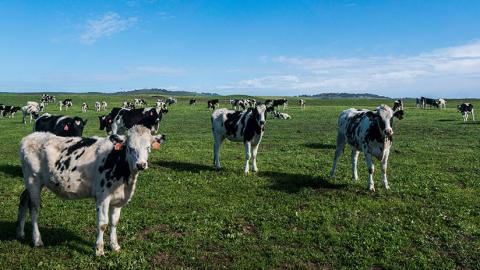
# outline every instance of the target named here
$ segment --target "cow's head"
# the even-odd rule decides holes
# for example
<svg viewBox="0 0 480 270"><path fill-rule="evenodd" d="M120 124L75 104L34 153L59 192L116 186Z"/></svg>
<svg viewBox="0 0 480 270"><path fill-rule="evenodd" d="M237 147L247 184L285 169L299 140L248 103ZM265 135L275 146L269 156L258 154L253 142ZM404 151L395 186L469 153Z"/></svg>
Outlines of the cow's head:
<svg viewBox="0 0 480 270"><path fill-rule="evenodd" d="M267 108L264 104L256 106L253 110L253 114L252 117L255 117L255 120L260 127L261 127L262 131L264 130L264 126L266 121L266 118Z"/></svg>
<svg viewBox="0 0 480 270"><path fill-rule="evenodd" d="M131 128L128 132L127 139L125 143L126 149L126 158L130 166L130 170L135 172L141 170L148 169L148 159L151 149L159 149L161 143L165 142L165 135L159 135L155 136L151 135L151 130L145 127L137 125ZM117 147L115 145L115 150Z"/></svg>
<svg viewBox="0 0 480 270"><path fill-rule="evenodd" d="M393 130L392 126L394 117L398 118L399 120L403 119L404 114L404 110L399 110L395 112L387 105L381 105L377 107L377 108L375 116L375 121L377 121L378 126L383 136L387 136L389 137L393 135Z"/></svg>
<svg viewBox="0 0 480 270"><path fill-rule="evenodd" d="M86 125L87 121L88 120L83 120L83 119L79 117L75 117L72 119L74 120L69 123L68 124L71 129L71 136L82 136L84 127ZM66 131L68 130L63 129Z"/></svg>

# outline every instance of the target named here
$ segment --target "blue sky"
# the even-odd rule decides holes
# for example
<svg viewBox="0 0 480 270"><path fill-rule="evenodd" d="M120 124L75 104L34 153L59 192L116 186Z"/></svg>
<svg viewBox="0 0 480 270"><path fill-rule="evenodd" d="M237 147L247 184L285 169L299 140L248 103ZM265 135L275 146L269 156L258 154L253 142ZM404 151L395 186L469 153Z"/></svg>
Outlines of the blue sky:
<svg viewBox="0 0 480 270"><path fill-rule="evenodd" d="M140 1L0 1L0 91L113 91L155 87L176 90L188 90L226 94L285 95L311 94L323 92L368 92L396 97L425 95L435 97L480 97L480 1L352 1L248 1Z"/></svg>

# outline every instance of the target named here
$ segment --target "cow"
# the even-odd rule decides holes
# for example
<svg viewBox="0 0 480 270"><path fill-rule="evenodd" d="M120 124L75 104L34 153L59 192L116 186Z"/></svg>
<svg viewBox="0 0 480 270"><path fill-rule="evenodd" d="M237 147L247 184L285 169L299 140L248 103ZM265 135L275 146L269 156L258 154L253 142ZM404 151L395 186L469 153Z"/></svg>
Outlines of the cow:
<svg viewBox="0 0 480 270"><path fill-rule="evenodd" d="M446 100L442 98L438 99L437 101L440 109L446 109Z"/></svg>
<svg viewBox="0 0 480 270"><path fill-rule="evenodd" d="M158 131L159 125L162 119L163 114L169 113L167 109L157 108L138 108L140 109L126 110L120 110L113 120L112 125L112 134L123 134L129 129L136 125L141 125L150 129L153 135Z"/></svg>
<svg viewBox="0 0 480 270"><path fill-rule="evenodd" d="M84 127L88 122L79 117L72 117L60 115L51 115L46 113L41 116L35 121L35 125L33 131L37 131L49 132L54 134L58 136L67 137L75 137L82 136Z"/></svg>
<svg viewBox="0 0 480 270"><path fill-rule="evenodd" d="M279 99L273 100L273 102L272 106L278 108L279 106L283 106L283 110L285 110L288 105L288 100L284 98L283 99Z"/></svg>
<svg viewBox="0 0 480 270"><path fill-rule="evenodd" d="M147 104L145 100L144 99L136 98L134 100L134 105L137 106L146 106Z"/></svg>
<svg viewBox="0 0 480 270"><path fill-rule="evenodd" d="M88 104L84 102L83 101L81 108L83 113L86 113L88 110ZM98 104L95 104L95 110L97 105Z"/></svg>
<svg viewBox="0 0 480 270"><path fill-rule="evenodd" d="M257 102L255 99L246 99L245 101L246 105L247 105L252 108L256 106Z"/></svg>
<svg viewBox="0 0 480 270"><path fill-rule="evenodd" d="M475 121L474 108L472 104L470 103L462 103L462 104L457 106L457 110L462 114L463 121L466 122L468 121L468 115L471 114L472 114L473 121Z"/></svg>
<svg viewBox="0 0 480 270"><path fill-rule="evenodd" d="M97 101L96 101L94 106L95 110L96 111L100 111L101 109L101 102Z"/></svg>
<svg viewBox="0 0 480 270"><path fill-rule="evenodd" d="M281 113L281 112L274 111L273 114L274 118L286 120L289 119L291 119L291 116L285 113Z"/></svg>
<svg viewBox="0 0 480 270"><path fill-rule="evenodd" d="M55 102L56 100L55 96L50 95L46 94L43 94L41 100L41 102L44 102L46 104Z"/></svg>
<svg viewBox="0 0 480 270"><path fill-rule="evenodd" d="M403 110L403 104L402 100L398 99L399 100L395 100L394 103L393 107L392 108L393 111L402 110Z"/></svg>
<svg viewBox="0 0 480 270"><path fill-rule="evenodd" d="M71 108L73 105L72 99L66 99L62 101L59 101L59 110L62 111L62 107L63 109L64 107L66 112L70 106Z"/></svg>
<svg viewBox="0 0 480 270"><path fill-rule="evenodd" d="M193 105L195 106L196 104L196 99L190 99L189 104L190 106Z"/></svg>
<svg viewBox="0 0 480 270"><path fill-rule="evenodd" d="M245 147L245 161L244 172L247 176L249 172L249 165L250 157L252 157L252 170L257 173L258 169L256 162L258 148L264 133L266 118L266 105L258 105L254 108L250 108L245 111L239 111L229 110L225 108L215 110L212 114L211 118L212 126L212 130L214 141L214 166L217 170L221 168L219 154L221 146L226 137L229 141L239 142L243 142Z"/></svg>
<svg viewBox="0 0 480 270"><path fill-rule="evenodd" d="M39 116L40 109L36 106L32 105L26 105L21 108L23 117L22 120L23 123L26 124L26 116L29 115L30 117L30 122L31 124L32 120L36 120Z"/></svg>
<svg viewBox="0 0 480 270"><path fill-rule="evenodd" d="M424 110L428 104L431 109L432 107L439 108L439 105L438 100L429 98L421 97L421 101L422 107Z"/></svg>
<svg viewBox="0 0 480 270"><path fill-rule="evenodd" d="M127 110L129 109L117 108L119 107L114 107L108 115L106 115L98 116L100 124L99 130L104 130L108 133L106 134L110 134L112 129L112 124L114 119L118 114L120 110Z"/></svg>
<svg viewBox="0 0 480 270"><path fill-rule="evenodd" d="M299 99L299 105L301 109L304 109L305 107L305 100L303 99Z"/></svg>
<svg viewBox="0 0 480 270"><path fill-rule="evenodd" d="M101 104L101 109L105 111L106 109L107 111L107 107L108 105L106 101L102 101Z"/></svg>
<svg viewBox="0 0 480 270"><path fill-rule="evenodd" d="M6 106L4 104L0 104L0 117L3 117L3 114Z"/></svg>
<svg viewBox="0 0 480 270"><path fill-rule="evenodd" d="M382 165L381 168L383 176L383 182L386 189L389 189L387 177L387 164L393 137L393 118L403 119L404 113L403 109L395 112L387 105L380 105L375 111L351 109L346 110L341 113L338 120L338 125L337 144L332 169L329 176L334 177L338 159L342 153L347 142L352 148L351 154L353 179L358 181L357 164L359 152L363 152L368 169L369 177L368 183L370 191L375 191L373 179L374 167L372 156L380 160Z"/></svg>
<svg viewBox="0 0 480 270"><path fill-rule="evenodd" d="M123 108L128 109L135 109L135 105L132 103L128 101L124 101L123 104Z"/></svg>
<svg viewBox="0 0 480 270"><path fill-rule="evenodd" d="M21 107L17 106L12 106L8 105L4 107L3 111L3 115L4 117L8 116L9 118L13 118L17 112L21 110Z"/></svg>
<svg viewBox="0 0 480 270"><path fill-rule="evenodd" d="M165 103L169 106L170 106L177 103L177 99L172 97L170 97L166 99Z"/></svg>
<svg viewBox="0 0 480 270"><path fill-rule="evenodd" d="M416 108L423 108L423 106L421 98L416 98Z"/></svg>
<svg viewBox="0 0 480 270"><path fill-rule="evenodd" d="M210 108L214 110L216 109L216 108L219 104L219 99L211 99L213 100L208 100L207 103L207 108L210 109Z"/></svg>
<svg viewBox="0 0 480 270"><path fill-rule="evenodd" d="M97 236L95 246L95 255L100 256L104 255L104 233L110 223L110 246L112 251L117 252L121 250L117 240L117 227L122 207L130 201L135 191L139 172L148 168L148 160L151 149L159 149L165 138L165 135L152 136L149 129L141 126L137 126L129 130L127 136L110 135L106 138L95 137L91 138L68 138L60 137L50 133L36 132L27 136L21 141L20 156L25 188L20 196L16 233L17 239L24 239L25 235L24 229L26 212L30 210L32 229L33 247L39 247L43 246L38 224L40 205L41 189L45 187L59 197L63 199L73 199L94 198L96 203L97 223Z"/></svg>
<svg viewBox="0 0 480 270"><path fill-rule="evenodd" d="M229 101L232 106L232 109L239 110L245 110L248 105L248 101L243 99L233 99Z"/></svg>
<svg viewBox="0 0 480 270"><path fill-rule="evenodd" d="M166 109L166 107L167 109L166 104L163 100L164 99L158 99L156 102L156 106L157 108L161 108Z"/></svg>

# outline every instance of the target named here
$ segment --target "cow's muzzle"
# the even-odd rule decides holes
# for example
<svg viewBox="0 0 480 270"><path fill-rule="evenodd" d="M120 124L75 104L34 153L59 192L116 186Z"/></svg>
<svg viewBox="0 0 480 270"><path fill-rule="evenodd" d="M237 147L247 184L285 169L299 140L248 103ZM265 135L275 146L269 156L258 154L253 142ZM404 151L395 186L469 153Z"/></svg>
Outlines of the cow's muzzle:
<svg viewBox="0 0 480 270"><path fill-rule="evenodd" d="M137 163L136 166L138 170L144 170L148 168L148 164L145 162L143 163Z"/></svg>

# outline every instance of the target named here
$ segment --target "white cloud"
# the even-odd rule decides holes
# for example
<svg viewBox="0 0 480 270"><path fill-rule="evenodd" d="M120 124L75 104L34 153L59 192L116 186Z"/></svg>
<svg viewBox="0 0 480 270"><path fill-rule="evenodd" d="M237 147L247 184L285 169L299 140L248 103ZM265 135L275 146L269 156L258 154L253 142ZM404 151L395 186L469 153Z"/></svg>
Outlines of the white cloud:
<svg viewBox="0 0 480 270"><path fill-rule="evenodd" d="M91 44L95 43L99 39L105 37L110 37L115 34L123 31L134 25L138 21L137 17L121 18L120 15L114 12L108 12L101 17L97 19L87 21L86 24L84 33L80 37L81 41L86 44Z"/></svg>
<svg viewBox="0 0 480 270"><path fill-rule="evenodd" d="M421 90L429 93L451 96L459 87L468 92L477 93L477 89L480 84L480 41L459 46L443 48L412 56L381 56L358 58L310 58L283 56L271 57L261 57L260 62L274 65L276 73L240 81L221 86L222 89L238 88L243 89L253 88L258 89L289 89L296 93L314 93L322 91L376 91L395 96L408 95L414 96Z"/></svg>

